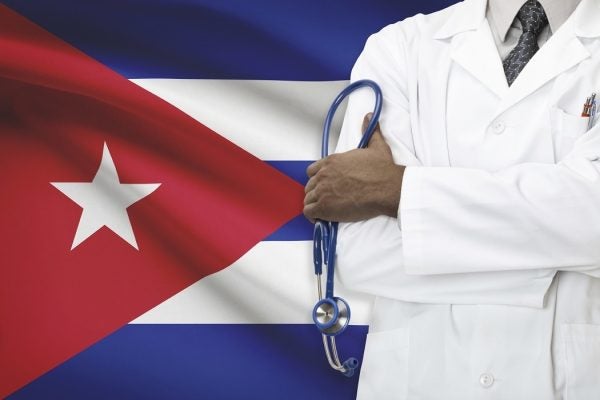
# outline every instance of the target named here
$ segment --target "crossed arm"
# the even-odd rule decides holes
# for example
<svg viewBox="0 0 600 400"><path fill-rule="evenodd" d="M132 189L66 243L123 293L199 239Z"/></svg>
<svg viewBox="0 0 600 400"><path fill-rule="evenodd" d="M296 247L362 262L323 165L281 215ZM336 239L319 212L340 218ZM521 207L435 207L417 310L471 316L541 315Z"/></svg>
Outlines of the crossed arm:
<svg viewBox="0 0 600 400"><path fill-rule="evenodd" d="M577 270L599 276L600 258L600 130L596 128L580 139L566 159L556 164L526 163L493 173L477 169L442 167L406 167L394 164L390 149L378 132L367 150L353 150L318 161L308 168L309 181L306 187L305 210L306 217L347 222L361 221L380 216L397 217L400 208L404 241L404 261L407 272L417 274L439 274L493 271L541 269Z"/></svg>
<svg viewBox="0 0 600 400"><path fill-rule="evenodd" d="M600 123L578 140L570 153L557 164L523 163L495 172L466 168L412 166L405 168L402 160L395 160L382 135L376 134L368 149L347 151L317 162L308 168L310 179L306 187L305 210L306 217L343 221L360 221L379 216L399 217L403 248L398 263L408 274L425 275L488 272L492 271L573 270L600 277ZM387 127L410 130L407 101L402 82L403 66L399 64L387 66L375 64L373 60L382 59L390 52L383 43L369 43L353 71L353 80L367 78L379 81L397 79L388 91L386 108L396 108L383 116L388 119ZM351 100L347 115L365 111L364 105ZM389 143L397 132L384 136ZM345 135L358 129L345 127Z"/></svg>

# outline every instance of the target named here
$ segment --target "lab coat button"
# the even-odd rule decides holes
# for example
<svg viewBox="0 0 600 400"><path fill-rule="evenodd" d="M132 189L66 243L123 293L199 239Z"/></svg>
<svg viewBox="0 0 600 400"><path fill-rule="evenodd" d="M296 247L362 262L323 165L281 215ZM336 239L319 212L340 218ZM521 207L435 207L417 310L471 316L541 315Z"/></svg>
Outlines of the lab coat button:
<svg viewBox="0 0 600 400"><path fill-rule="evenodd" d="M505 124L501 121L495 121L492 125L492 130L495 134L499 134L498 135L503 133L505 129Z"/></svg>
<svg viewBox="0 0 600 400"><path fill-rule="evenodd" d="M484 373L480 375L479 381L482 387L487 388L491 387L492 386L494 382L494 378L492 374L490 373Z"/></svg>

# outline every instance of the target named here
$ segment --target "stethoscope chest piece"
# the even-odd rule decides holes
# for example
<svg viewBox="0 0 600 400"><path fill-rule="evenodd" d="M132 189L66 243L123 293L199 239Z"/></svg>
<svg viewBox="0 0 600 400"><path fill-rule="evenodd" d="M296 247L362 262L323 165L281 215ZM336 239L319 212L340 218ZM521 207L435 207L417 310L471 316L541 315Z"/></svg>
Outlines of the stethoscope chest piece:
<svg viewBox="0 0 600 400"><path fill-rule="evenodd" d="M313 320L318 329L324 334L328 336L336 336L346 329L350 320L350 309L347 302L343 299L339 297L334 297L332 298L325 298L320 300L313 309Z"/></svg>

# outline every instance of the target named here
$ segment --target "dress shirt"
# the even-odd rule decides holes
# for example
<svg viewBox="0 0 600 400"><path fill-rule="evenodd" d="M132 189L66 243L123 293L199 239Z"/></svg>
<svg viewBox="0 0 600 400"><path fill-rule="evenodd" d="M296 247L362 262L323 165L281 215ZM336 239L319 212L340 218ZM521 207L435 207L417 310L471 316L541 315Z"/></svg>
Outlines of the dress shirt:
<svg viewBox="0 0 600 400"><path fill-rule="evenodd" d="M516 17L520 7L524 4L524 0L489 0L486 13L494 39L497 48L501 58L504 59L516 45L522 32L521 23ZM542 30L538 36L538 44L540 48L545 44L552 34L552 32L556 32L559 28L568 18L579 4L580 0L539 0L543 7L550 23Z"/></svg>

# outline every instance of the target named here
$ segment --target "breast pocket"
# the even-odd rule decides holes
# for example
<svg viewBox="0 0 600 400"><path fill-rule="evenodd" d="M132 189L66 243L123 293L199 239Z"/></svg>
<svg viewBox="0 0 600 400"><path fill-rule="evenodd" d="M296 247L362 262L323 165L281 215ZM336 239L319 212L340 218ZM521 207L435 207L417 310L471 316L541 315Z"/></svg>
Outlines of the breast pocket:
<svg viewBox="0 0 600 400"><path fill-rule="evenodd" d="M563 325L566 366L566 400L581 400L600 399L600 325L580 324Z"/></svg>
<svg viewBox="0 0 600 400"><path fill-rule="evenodd" d="M588 118L582 117L578 115L571 114L558 107L553 107L551 113L551 122L555 146L556 161L561 161L572 149L576 140L588 131Z"/></svg>
<svg viewBox="0 0 600 400"><path fill-rule="evenodd" d="M401 400L406 399L407 393L408 361L408 351L409 341L408 330L403 328L386 331L369 333L367 338L357 397L358 400Z"/></svg>

